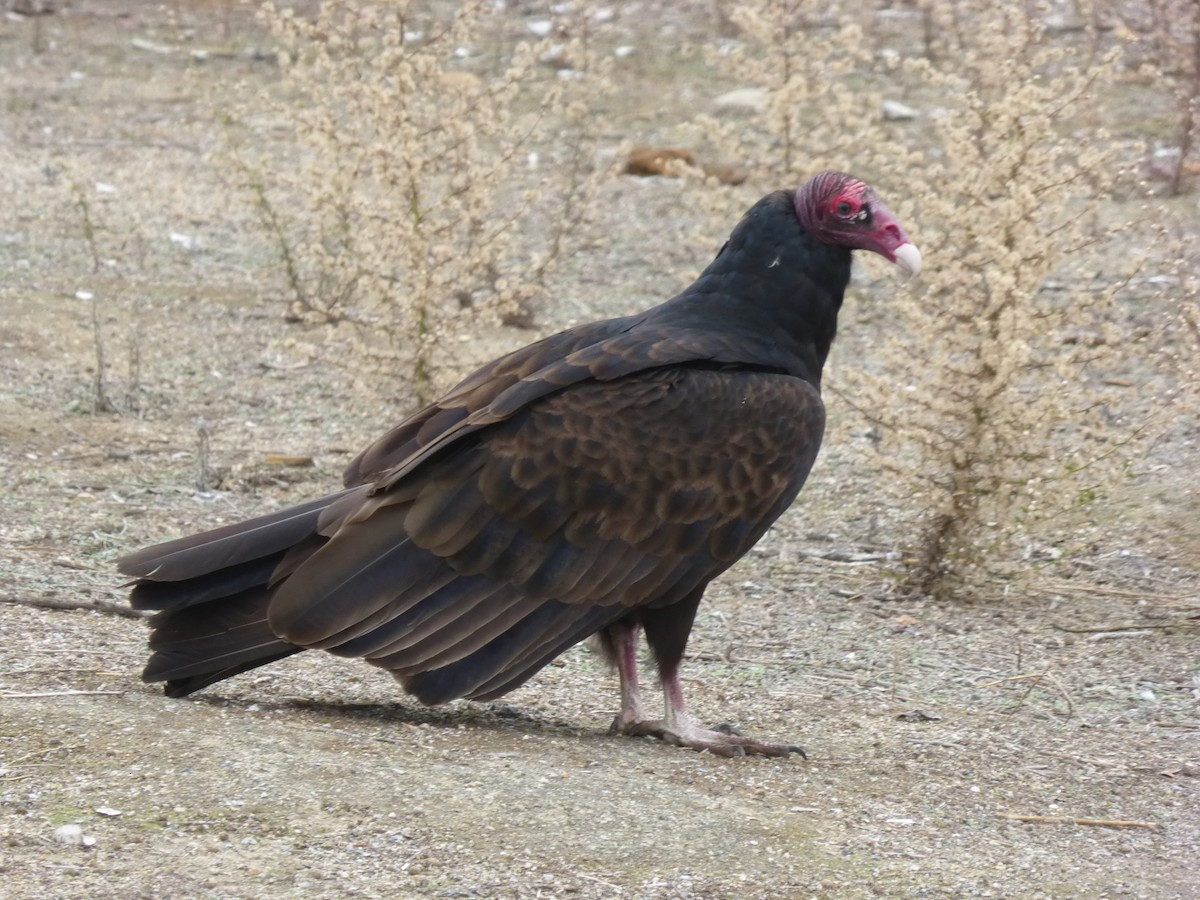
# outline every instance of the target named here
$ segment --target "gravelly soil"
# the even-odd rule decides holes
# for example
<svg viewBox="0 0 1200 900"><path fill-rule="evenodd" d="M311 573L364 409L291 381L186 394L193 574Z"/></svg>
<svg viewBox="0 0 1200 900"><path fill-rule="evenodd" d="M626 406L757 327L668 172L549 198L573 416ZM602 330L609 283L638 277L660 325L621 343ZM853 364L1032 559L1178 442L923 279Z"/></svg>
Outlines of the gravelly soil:
<svg viewBox="0 0 1200 900"><path fill-rule="evenodd" d="M385 675L364 665L311 653L238 678L188 701L170 701L136 679L145 655L143 624L111 613L122 596L110 559L145 543L290 503L331 487L351 452L399 416L327 353L313 331L282 325L268 249L253 233L251 208L222 164L211 118L212 83L270 83L273 67L238 57L205 64L131 47L131 38L214 44L251 25L219 4L163 9L83 2L42 22L45 52L33 54L30 21L0 23L7 109L0 144L8 219L0 228L0 478L6 498L0 540L0 889L2 897L383 897L1195 897L1200 895L1200 638L1197 633L1195 448L1183 435L1162 443L1149 474L1105 507L1093 554L1047 570L1027 587L946 604L894 597L889 520L869 503L873 478L838 427L802 501L711 593L700 614L685 671L691 703L702 717L807 747L808 761L725 760L605 734L616 704L615 678L586 647L576 648L502 703L423 709L405 700ZM546 324L631 310L670 294L697 262L672 181L614 181L596 215L616 228L560 280L567 302L543 311ZM97 294L117 392L130 381L128 340L139 346L140 413L92 415L93 320L82 290ZM69 189L71 177L116 186L96 201L104 251L119 261L94 274ZM206 421L223 490L199 495L193 487L198 420ZM507 331L464 349L463 368L532 337ZM267 450L313 455L313 468L278 471L263 463ZM199 252L170 242L171 231L199 238ZM79 825L76 843L62 843L62 826ZM845 325L866 329L851 301Z"/></svg>

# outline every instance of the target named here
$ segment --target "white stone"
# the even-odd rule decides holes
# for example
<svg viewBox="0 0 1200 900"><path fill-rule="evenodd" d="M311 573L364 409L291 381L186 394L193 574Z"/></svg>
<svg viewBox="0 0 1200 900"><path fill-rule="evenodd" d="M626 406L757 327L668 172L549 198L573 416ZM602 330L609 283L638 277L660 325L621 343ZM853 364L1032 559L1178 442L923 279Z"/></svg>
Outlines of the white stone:
<svg viewBox="0 0 1200 900"><path fill-rule="evenodd" d="M719 110L738 112L763 113L766 109L768 100L768 93L765 89L752 87L732 90L715 98L713 104Z"/></svg>
<svg viewBox="0 0 1200 900"><path fill-rule="evenodd" d="M884 120L897 121L909 120L917 118L919 114L917 110L899 102L886 99L882 101L882 109Z"/></svg>
<svg viewBox="0 0 1200 900"><path fill-rule="evenodd" d="M81 826L77 824L72 823L62 825L55 829L53 836L55 841L61 844L73 846L81 846L84 842L84 834Z"/></svg>

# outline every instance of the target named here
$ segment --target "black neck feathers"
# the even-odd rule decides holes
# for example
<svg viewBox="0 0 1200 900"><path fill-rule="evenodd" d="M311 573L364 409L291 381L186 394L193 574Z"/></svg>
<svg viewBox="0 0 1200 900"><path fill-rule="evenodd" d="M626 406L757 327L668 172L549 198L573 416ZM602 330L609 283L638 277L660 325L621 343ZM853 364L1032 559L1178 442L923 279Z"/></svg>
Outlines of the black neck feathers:
<svg viewBox="0 0 1200 900"><path fill-rule="evenodd" d="M747 364L777 367L817 385L836 331L837 318L850 277L851 250L823 243L803 230L796 216L791 192L778 191L765 197L749 210L715 259L689 288L655 312L678 326L746 336Z"/></svg>

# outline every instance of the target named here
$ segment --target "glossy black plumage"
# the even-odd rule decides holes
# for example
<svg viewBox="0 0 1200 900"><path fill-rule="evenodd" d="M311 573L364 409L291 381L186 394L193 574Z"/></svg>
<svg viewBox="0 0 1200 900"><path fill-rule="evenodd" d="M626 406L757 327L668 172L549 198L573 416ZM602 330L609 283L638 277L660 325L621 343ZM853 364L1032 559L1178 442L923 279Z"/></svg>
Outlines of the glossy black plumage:
<svg viewBox="0 0 1200 900"><path fill-rule="evenodd" d="M365 659L396 674L407 691L426 703L495 697L518 686L565 649L594 633L644 628L665 680L673 679L701 595L708 582L743 555L793 501L815 460L825 422L818 387L850 271L850 248L799 222L802 192L771 193L750 210L714 261L684 293L645 314L586 325L545 339L487 365L371 445L346 470L347 489L289 510L140 551L120 560L121 571L136 578L131 604L155 611L146 681L167 681L167 693L175 697L300 650L314 648Z"/></svg>

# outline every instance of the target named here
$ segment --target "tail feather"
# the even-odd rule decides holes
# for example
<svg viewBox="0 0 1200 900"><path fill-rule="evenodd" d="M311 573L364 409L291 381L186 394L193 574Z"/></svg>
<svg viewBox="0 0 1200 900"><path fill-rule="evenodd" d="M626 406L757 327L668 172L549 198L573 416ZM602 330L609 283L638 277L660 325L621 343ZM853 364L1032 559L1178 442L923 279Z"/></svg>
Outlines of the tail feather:
<svg viewBox="0 0 1200 900"><path fill-rule="evenodd" d="M181 697L228 678L310 648L322 648L342 656L358 656L392 672L421 702L434 705L460 696L487 700L517 687L570 646L629 612L620 605L594 605L547 598L489 574L463 574L440 556L417 545L404 530L410 501L372 506L369 529L361 509L367 488L355 488L258 518L140 551L121 560L120 570L136 578L130 603L137 609L152 610L151 656L142 675L145 682L164 682L167 696ZM598 576L608 581L623 555L614 552L601 560ZM566 580L572 583L585 575L582 570Z"/></svg>
<svg viewBox="0 0 1200 900"><path fill-rule="evenodd" d="M184 697L203 688L245 672L271 663L295 654L303 648L288 647L283 650L229 667L184 678L173 678L166 681L163 692L167 697L176 698Z"/></svg>
<svg viewBox="0 0 1200 900"><path fill-rule="evenodd" d="M130 604L134 609L159 611L178 610L224 598L251 588L267 584L278 564L281 554L276 553L265 557L181 581L160 582L143 580L136 583L131 592Z"/></svg>
<svg viewBox="0 0 1200 900"><path fill-rule="evenodd" d="M270 626L267 613L281 561L301 548L317 549L325 540L316 534L323 511L348 492L342 492L254 519L141 550L120 560L120 571L138 578L131 593L131 605L136 609L157 611L151 619L150 657L142 677L145 682L166 681L166 695L178 698L229 677L278 660L304 649L279 637Z"/></svg>
<svg viewBox="0 0 1200 900"><path fill-rule="evenodd" d="M221 680L296 653L303 649L280 639L269 627L266 611L270 596L263 587L255 587L203 605L194 605L160 612L150 620L153 630L150 641L152 654L142 677L145 682L167 681L166 691L169 696L182 696Z"/></svg>
<svg viewBox="0 0 1200 900"><path fill-rule="evenodd" d="M176 582L203 576L284 551L316 532L322 512L341 497L359 488L344 491L246 521L145 548L118 560L118 569L124 574L157 582Z"/></svg>

